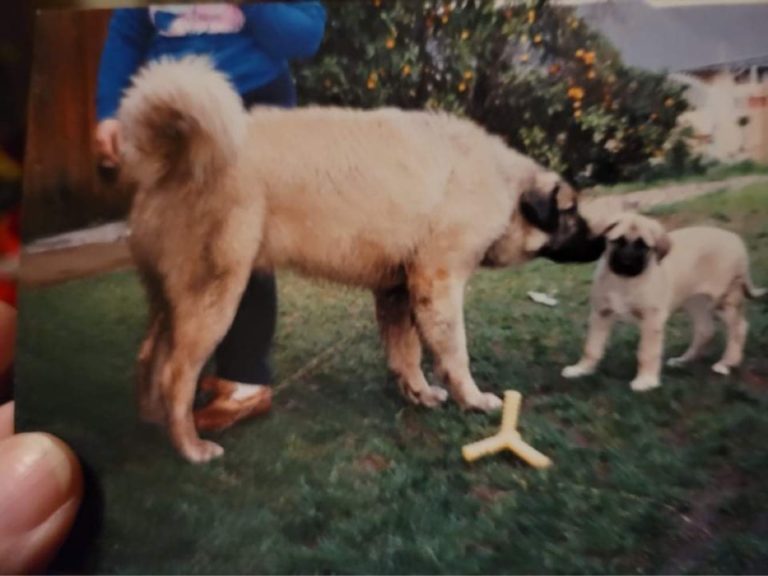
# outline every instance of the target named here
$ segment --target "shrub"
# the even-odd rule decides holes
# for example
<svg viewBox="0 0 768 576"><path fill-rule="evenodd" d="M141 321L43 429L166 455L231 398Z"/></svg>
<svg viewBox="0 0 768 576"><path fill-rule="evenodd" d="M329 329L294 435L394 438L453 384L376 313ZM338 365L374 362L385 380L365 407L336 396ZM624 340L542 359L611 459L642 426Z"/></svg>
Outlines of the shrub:
<svg viewBox="0 0 768 576"><path fill-rule="evenodd" d="M554 6L543 0L514 3L500 9L487 0L420 1L398 0L369 0L363 3L329 2L329 23L325 43L319 55L296 71L303 102L359 107L396 106L408 109L442 109L473 118L517 148L580 183L611 182L633 178L650 169L651 161L671 155L673 162L687 162L687 145L682 138L670 143L680 114L688 108L683 87L669 81L665 76L624 66L617 51L601 36L579 19L572 8Z"/></svg>

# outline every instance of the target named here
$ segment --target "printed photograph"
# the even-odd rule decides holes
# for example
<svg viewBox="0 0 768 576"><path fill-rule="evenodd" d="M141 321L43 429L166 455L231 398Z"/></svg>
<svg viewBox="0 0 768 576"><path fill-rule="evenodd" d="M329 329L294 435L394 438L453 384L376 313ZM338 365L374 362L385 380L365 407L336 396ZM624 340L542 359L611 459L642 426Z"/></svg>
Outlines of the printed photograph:
<svg viewBox="0 0 768 576"><path fill-rule="evenodd" d="M768 1L674 0L309 0L289 2L174 3L45 9L35 15L25 145L0 156L0 179L23 179L24 198L1 206L0 281L8 281L8 308L19 308L15 358L3 358L0 375L13 379L16 432L49 432L74 450L85 480L82 504L60 551L37 569L58 573L318 574L757 573L768 571L768 83Z"/></svg>

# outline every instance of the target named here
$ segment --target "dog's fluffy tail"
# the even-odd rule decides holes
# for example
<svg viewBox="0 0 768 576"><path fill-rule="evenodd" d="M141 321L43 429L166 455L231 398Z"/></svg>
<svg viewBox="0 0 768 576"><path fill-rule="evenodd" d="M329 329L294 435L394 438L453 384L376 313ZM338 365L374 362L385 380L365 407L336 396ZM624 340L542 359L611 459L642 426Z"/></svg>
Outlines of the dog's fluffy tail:
<svg viewBox="0 0 768 576"><path fill-rule="evenodd" d="M764 288L756 287L753 282L748 271L747 275L743 285L745 295L751 299L756 299L764 297L768 294L768 289Z"/></svg>
<svg viewBox="0 0 768 576"><path fill-rule="evenodd" d="M181 59L162 59L146 66L135 76L121 103L118 116L122 128L121 155L128 171L147 187L173 183L200 186L220 177L238 154L245 136L246 113L239 96L226 77L215 69L209 59L202 57L188 57Z"/></svg>

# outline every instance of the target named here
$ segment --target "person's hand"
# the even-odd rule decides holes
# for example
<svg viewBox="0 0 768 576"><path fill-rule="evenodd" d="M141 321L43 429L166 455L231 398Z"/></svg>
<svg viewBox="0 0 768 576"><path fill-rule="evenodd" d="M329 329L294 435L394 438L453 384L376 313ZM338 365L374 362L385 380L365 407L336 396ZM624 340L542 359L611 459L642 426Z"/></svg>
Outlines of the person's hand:
<svg viewBox="0 0 768 576"><path fill-rule="evenodd" d="M73 452L57 438L45 433L13 434L13 402L0 405L0 574L29 573L43 571L65 539L73 523L82 498L83 480L81 468ZM6 369L11 359L16 317L14 309L0 301L0 335L7 336L0 339L0 368Z"/></svg>
<svg viewBox="0 0 768 576"><path fill-rule="evenodd" d="M110 118L101 121L97 126L95 136L96 151L101 165L110 168L116 168L119 164L119 153L121 130L121 125L118 120Z"/></svg>
<svg viewBox="0 0 768 576"><path fill-rule="evenodd" d="M64 541L74 521L82 498L83 480L81 468L73 452L62 442L49 434L35 433L11 434L13 423L13 402L0 406L0 574L33 573L43 571Z"/></svg>

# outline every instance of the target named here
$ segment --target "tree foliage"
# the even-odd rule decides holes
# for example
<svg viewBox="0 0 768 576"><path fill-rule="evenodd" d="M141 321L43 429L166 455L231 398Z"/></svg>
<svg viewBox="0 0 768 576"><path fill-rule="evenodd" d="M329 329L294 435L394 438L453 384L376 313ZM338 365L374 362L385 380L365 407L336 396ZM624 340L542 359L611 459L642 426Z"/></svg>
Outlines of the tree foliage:
<svg viewBox="0 0 768 576"><path fill-rule="evenodd" d="M387 106L446 110L473 118L517 148L575 180L584 182L611 182L638 177L674 147L679 156L682 139L674 137L679 115L688 108L682 88L662 75L624 66L617 51L600 35L582 21L571 7L553 6L545 0L531 0L503 5L486 0L368 0L361 2L328 1L329 21L326 39L320 55L297 70L301 96L304 102L367 108Z"/></svg>

